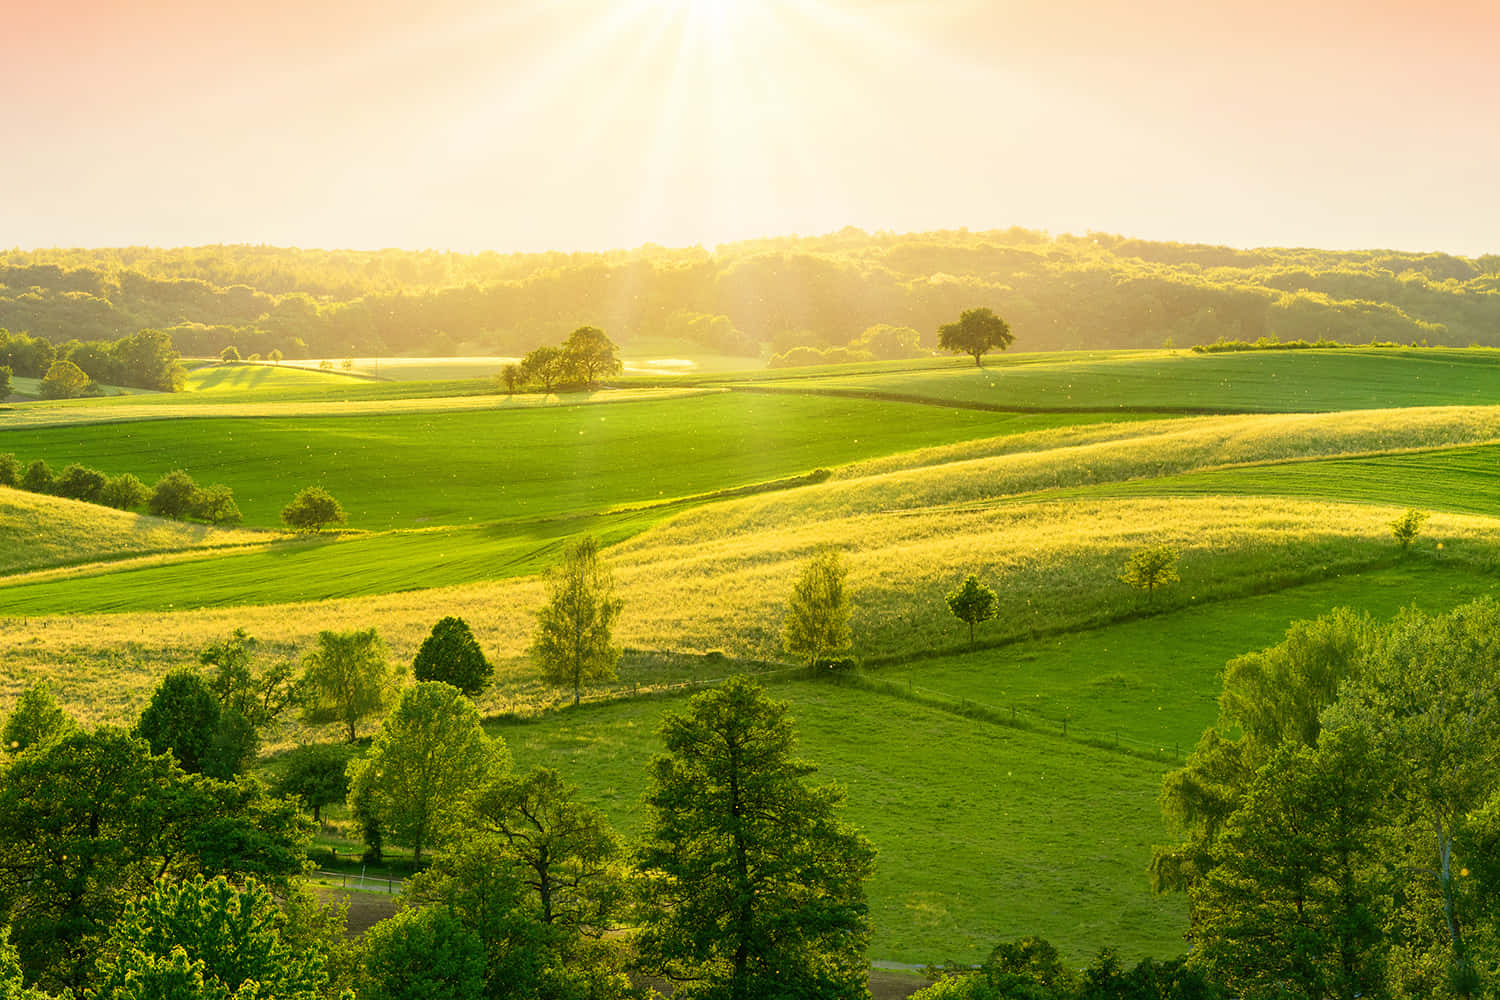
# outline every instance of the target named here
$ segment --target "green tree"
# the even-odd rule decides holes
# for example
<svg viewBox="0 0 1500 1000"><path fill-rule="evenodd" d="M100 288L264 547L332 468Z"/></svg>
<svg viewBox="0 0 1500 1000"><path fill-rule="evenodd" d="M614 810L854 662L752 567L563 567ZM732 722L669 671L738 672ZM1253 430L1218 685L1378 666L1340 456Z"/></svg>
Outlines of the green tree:
<svg viewBox="0 0 1500 1000"><path fill-rule="evenodd" d="M121 510L130 510L145 504L151 495L151 491L132 473L125 473L108 478L100 494L98 502L107 506Z"/></svg>
<svg viewBox="0 0 1500 1000"><path fill-rule="evenodd" d="M338 501L322 487L311 486L301 489L290 503L282 509L281 516L283 523L294 530L316 532L327 525L345 523L346 515Z"/></svg>
<svg viewBox="0 0 1500 1000"><path fill-rule="evenodd" d="M219 771L224 762L215 758L215 745L220 729L221 709L203 677L194 669L178 668L168 673L159 683L136 725L135 733L147 742L153 754L171 753L186 773L212 773L216 777L228 777Z"/></svg>
<svg viewBox="0 0 1500 1000"><path fill-rule="evenodd" d="M275 998L279 1000L319 1000L326 979L321 955L295 949L282 940L280 928L283 918L269 891L252 878L238 889L221 876L209 880L200 875L182 883L162 882L140 900L127 903L119 920L113 925L98 963L98 1000L140 1000L144 998L184 995L175 991L191 985L186 995L211 1000L231 1000L237 996Z"/></svg>
<svg viewBox="0 0 1500 1000"><path fill-rule="evenodd" d="M441 681L452 685L470 697L477 695L487 686L493 673L493 666L489 663L467 623L461 617L447 616L438 621L424 640L413 661L414 676L419 681Z"/></svg>
<svg viewBox="0 0 1500 1000"><path fill-rule="evenodd" d="M1004 350L1015 340L1008 324L987 307L962 311L959 321L941 325L938 330L939 346L944 350L955 353L965 353L974 357L977 366L982 367L982 356L992 350Z"/></svg>
<svg viewBox="0 0 1500 1000"><path fill-rule="evenodd" d="M13 391L12 386L13 369L7 365L0 365L0 401L7 399Z"/></svg>
<svg viewBox="0 0 1500 1000"><path fill-rule="evenodd" d="M485 737L475 706L455 688L442 682L421 682L405 690L396 709L384 722L367 756L350 763L350 799L362 801L388 839L413 848L414 860L420 863L423 849L445 840L458 828L467 798L493 771L509 769L509 756L503 742Z"/></svg>
<svg viewBox="0 0 1500 1000"><path fill-rule="evenodd" d="M222 362L227 363L233 363L241 361L241 357L237 348L232 345L230 345L223 348L219 355Z"/></svg>
<svg viewBox="0 0 1500 1000"><path fill-rule="evenodd" d="M326 806L344 802L349 792L348 768L353 756L353 750L347 745L317 743L298 745L283 757L280 770L273 786L276 794L296 798L307 808L311 810L314 822L321 822L321 809Z"/></svg>
<svg viewBox="0 0 1500 1000"><path fill-rule="evenodd" d="M184 386L186 375L180 356L167 333L153 329L143 329L114 343L111 347L111 358L121 373L122 384L163 392L176 392Z"/></svg>
<svg viewBox="0 0 1500 1000"><path fill-rule="evenodd" d="M424 906L405 909L365 931L361 944L361 965L358 994L361 1000L472 1000L485 995L485 949L481 939L447 908L435 906Z"/></svg>
<svg viewBox="0 0 1500 1000"><path fill-rule="evenodd" d="M152 515L180 520L192 514L197 507L200 490L195 481L185 471L178 469L163 475L155 485L148 503L148 510Z"/></svg>
<svg viewBox="0 0 1500 1000"><path fill-rule="evenodd" d="M617 347L601 329L591 326L583 326L574 331L562 347L562 366L569 379L576 379L589 388L597 387L600 377L617 374L623 370Z"/></svg>
<svg viewBox="0 0 1500 1000"><path fill-rule="evenodd" d="M55 495L84 502L95 503L99 502L107 481L105 476L100 472L75 463L64 468L54 481L52 491Z"/></svg>
<svg viewBox="0 0 1500 1000"><path fill-rule="evenodd" d="M242 514L234 499L232 491L229 487L221 484L214 484L198 491L191 508L191 513L195 518L216 525L237 523L242 520Z"/></svg>
<svg viewBox="0 0 1500 1000"><path fill-rule="evenodd" d="M284 357L283 352L279 349L273 349L267 353L267 358L274 364L279 366Z"/></svg>
<svg viewBox="0 0 1500 1000"><path fill-rule="evenodd" d="M392 683L392 671L386 647L373 628L345 632L325 631L320 633L317 647L304 657L302 687L305 697L303 712L304 721L314 724L339 723L347 729L347 742L356 742L358 721L385 708Z"/></svg>
<svg viewBox="0 0 1500 1000"><path fill-rule="evenodd" d="M521 366L514 363L510 363L503 366L500 372L496 377L497 386L503 386L507 394L514 394L524 381L524 376Z"/></svg>
<svg viewBox="0 0 1500 1000"><path fill-rule="evenodd" d="M0 457L0 486L11 487L18 487L21 481L22 469L19 461L13 453L2 453Z"/></svg>
<svg viewBox="0 0 1500 1000"><path fill-rule="evenodd" d="M20 480L20 488L33 493L46 494L52 492L53 482L53 474L48 464L43 460L38 459L29 463Z"/></svg>
<svg viewBox="0 0 1500 1000"><path fill-rule="evenodd" d="M845 585L846 572L836 549L824 548L813 556L804 567L790 594L787 614L782 627L783 646L788 653L806 661L810 668L816 669L836 654L853 646L849 622L850 612Z"/></svg>
<svg viewBox="0 0 1500 1000"><path fill-rule="evenodd" d="M265 732L297 699L299 691L294 664L288 660L281 660L257 669L254 656L259 642L241 629L236 629L226 640L208 643L199 653L199 663L209 670L208 685L223 711L236 713L247 721L256 732Z"/></svg>
<svg viewBox="0 0 1500 1000"><path fill-rule="evenodd" d="M525 382L540 384L544 391L550 394L554 388L566 375L561 347L541 346L527 353L522 359L520 366Z"/></svg>
<svg viewBox="0 0 1500 1000"><path fill-rule="evenodd" d="M1402 552L1407 550L1415 539L1424 523L1428 518L1428 514L1413 508L1408 510L1389 524Z"/></svg>
<svg viewBox="0 0 1500 1000"><path fill-rule="evenodd" d="M476 825L502 839L506 855L518 865L528 888L535 896L540 922L563 929L569 937L600 937L611 924L622 901L623 883L619 869L620 853L618 842L601 812L577 801L577 790L551 768L538 767L523 775L501 774L489 782L474 799L473 806Z"/></svg>
<svg viewBox="0 0 1500 1000"><path fill-rule="evenodd" d="M1140 549L1131 554L1123 565L1119 577L1120 581L1136 589L1146 591L1148 603L1153 599L1156 590L1180 580L1176 567L1178 555L1175 549L1167 545L1156 545Z"/></svg>
<svg viewBox="0 0 1500 1000"><path fill-rule="evenodd" d="M1340 1000L1382 995L1383 911L1386 875L1376 851L1383 787L1363 735L1350 729L1325 732L1316 747L1293 742L1283 743L1258 772L1213 852L1215 865L1192 890L1193 911L1200 916L1193 930L1193 961L1238 996L1294 996Z"/></svg>
<svg viewBox="0 0 1500 1000"><path fill-rule="evenodd" d="M869 933L864 885L873 867L874 850L862 836L839 821L840 791L806 784L815 768L793 757L794 737L784 704L770 700L756 682L737 676L715 690L694 697L685 713L668 713L660 729L666 752L652 760L648 828L639 855L643 900L639 951L645 967L679 984L678 996L737 999L807 996L867 997L865 947Z"/></svg>
<svg viewBox="0 0 1500 1000"><path fill-rule="evenodd" d="M95 385L77 364L67 360L59 360L53 362L48 368L39 385L39 393L43 399L69 399L84 395Z"/></svg>
<svg viewBox="0 0 1500 1000"><path fill-rule="evenodd" d="M59 706L45 681L38 681L21 692L0 734L6 753L15 754L74 731L75 724L71 717Z"/></svg>
<svg viewBox="0 0 1500 1000"><path fill-rule="evenodd" d="M946 595L947 605L954 616L969 626L970 646L974 643L974 630L977 623L989 620L996 616L998 608L997 596L994 591L971 574L965 580L961 587Z"/></svg>
<svg viewBox="0 0 1500 1000"><path fill-rule="evenodd" d="M572 688L575 706L580 702L581 687L586 683L613 679L620 651L612 644L612 628L623 606L614 595L613 576L599 555L598 542L590 536L565 547L562 562L553 568L548 579L549 601L537 614L538 622L529 653L548 682Z"/></svg>

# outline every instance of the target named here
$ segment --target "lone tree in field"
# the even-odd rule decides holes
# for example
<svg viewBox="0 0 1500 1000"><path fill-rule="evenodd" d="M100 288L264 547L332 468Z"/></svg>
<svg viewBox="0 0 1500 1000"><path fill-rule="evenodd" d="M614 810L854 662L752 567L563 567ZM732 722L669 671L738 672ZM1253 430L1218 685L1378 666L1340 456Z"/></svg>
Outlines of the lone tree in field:
<svg viewBox="0 0 1500 1000"><path fill-rule="evenodd" d="M786 705L768 698L759 683L736 676L717 689L694 697L685 713L668 713L660 729L666 751L652 760L648 828L638 857L644 903L639 948L645 966L677 984L691 984L690 995L739 1000L779 997L867 997L865 949L869 933L864 884L873 869L874 849L864 837L840 821L841 790L806 783L816 768L793 757L794 736Z"/></svg>
<svg viewBox="0 0 1500 1000"><path fill-rule="evenodd" d="M358 721L385 707L391 683L391 669L386 648L373 628L349 632L324 631L320 633L317 648L305 655L302 688L304 692L303 719L311 724L338 723L346 727L348 743L356 742Z"/></svg>
<svg viewBox="0 0 1500 1000"><path fill-rule="evenodd" d="M979 582L976 576L970 574L961 587L946 595L946 601L951 612L960 620L968 624L969 629L970 646L975 642L975 624L994 618L997 613L997 596L991 588Z"/></svg>
<svg viewBox="0 0 1500 1000"><path fill-rule="evenodd" d="M974 357L977 366L982 367L982 356L990 350L1005 350L1014 340L1007 322L994 314L988 307L963 311L958 322L941 325L938 331L939 346L943 349L955 353L967 353Z"/></svg>
<svg viewBox="0 0 1500 1000"><path fill-rule="evenodd" d="M438 621L420 647L413 661L414 676L419 681L440 681L450 684L471 697L480 693L489 682L494 669L485 656L467 623L461 617L447 616Z"/></svg>
<svg viewBox="0 0 1500 1000"><path fill-rule="evenodd" d="M296 531L319 532L325 525L346 523L346 515L338 501L320 486L310 486L302 489L281 512L282 522Z"/></svg>
<svg viewBox="0 0 1500 1000"><path fill-rule="evenodd" d="M235 346L231 345L225 347L220 353L220 358L223 363L236 363L242 360L241 355Z"/></svg>
<svg viewBox="0 0 1500 1000"><path fill-rule="evenodd" d="M836 549L822 549L806 564L792 591L782 631L783 646L788 653L803 660L813 669L853 645L849 621L850 613L845 586L846 573Z"/></svg>
<svg viewBox="0 0 1500 1000"><path fill-rule="evenodd" d="M612 627L623 605L614 595L612 574L599 557L597 541L587 536L565 549L563 561L549 574L549 601L538 613L538 626L529 652L548 682L573 689L574 705L578 704L583 683L614 678L620 650L612 644Z"/></svg>
<svg viewBox="0 0 1500 1000"><path fill-rule="evenodd" d="M1413 508L1408 510L1402 515L1391 522L1392 533L1403 552L1409 549L1429 515L1423 512Z"/></svg>
<svg viewBox="0 0 1500 1000"><path fill-rule="evenodd" d="M1147 594L1148 604L1152 599L1155 590L1172 583L1178 582L1180 578L1176 570L1178 554L1171 546L1157 545L1141 549L1132 554L1123 566L1118 579L1138 590L1144 590Z"/></svg>

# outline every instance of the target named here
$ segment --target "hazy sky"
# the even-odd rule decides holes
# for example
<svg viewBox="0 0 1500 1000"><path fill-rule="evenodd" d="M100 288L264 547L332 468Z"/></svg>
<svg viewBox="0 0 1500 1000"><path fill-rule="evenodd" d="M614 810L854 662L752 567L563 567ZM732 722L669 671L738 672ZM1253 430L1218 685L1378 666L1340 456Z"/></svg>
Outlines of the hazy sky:
<svg viewBox="0 0 1500 1000"><path fill-rule="evenodd" d="M0 247L240 242L354 248L571 249L695 244L859 226L869 230L1012 226L1220 243L1500 252L1500 70L1500 4L1487 0L748 0L258 0L236 5L189 0L49 0L9 8L0 42Z"/></svg>

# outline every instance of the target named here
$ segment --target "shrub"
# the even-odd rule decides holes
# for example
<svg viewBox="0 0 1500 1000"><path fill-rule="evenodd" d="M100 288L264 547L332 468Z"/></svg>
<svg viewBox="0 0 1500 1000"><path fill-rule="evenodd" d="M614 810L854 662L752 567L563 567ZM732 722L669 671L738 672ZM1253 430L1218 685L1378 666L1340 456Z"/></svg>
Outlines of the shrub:
<svg viewBox="0 0 1500 1000"><path fill-rule="evenodd" d="M1138 550L1129 557L1122 568L1119 579L1133 588L1146 591L1148 603L1152 598L1155 590L1180 580L1176 568L1178 555L1175 549L1166 545L1157 545Z"/></svg>
<svg viewBox="0 0 1500 1000"><path fill-rule="evenodd" d="M98 471L76 464L70 464L53 481L52 492L61 497L92 503L99 502L107 482L105 475Z"/></svg>
<svg viewBox="0 0 1500 1000"><path fill-rule="evenodd" d="M1402 515L1390 523L1393 535L1397 541L1402 551L1407 550L1418 534L1422 525L1429 515L1414 508L1408 510Z"/></svg>
<svg viewBox="0 0 1500 1000"><path fill-rule="evenodd" d="M17 487L21 483L22 469L19 461L13 453L0 454L0 486Z"/></svg>
<svg viewBox="0 0 1500 1000"><path fill-rule="evenodd" d="M35 493L51 493L53 485L53 474L48 464L43 460L37 460L30 463L22 476L19 484L22 489Z"/></svg>
<svg viewBox="0 0 1500 1000"><path fill-rule="evenodd" d="M152 515L180 520L194 512L200 491L193 479L184 470L174 470L161 477L156 484L149 499L148 508Z"/></svg>
<svg viewBox="0 0 1500 1000"><path fill-rule="evenodd" d="M346 516L340 504L323 487L309 486L301 490L281 512L281 519L287 526L295 530L316 532L326 525L346 523Z"/></svg>
<svg viewBox="0 0 1500 1000"><path fill-rule="evenodd" d="M107 506L122 510L134 509L145 503L151 497L151 491L133 474L125 473L118 476L108 478L100 494L98 502Z"/></svg>

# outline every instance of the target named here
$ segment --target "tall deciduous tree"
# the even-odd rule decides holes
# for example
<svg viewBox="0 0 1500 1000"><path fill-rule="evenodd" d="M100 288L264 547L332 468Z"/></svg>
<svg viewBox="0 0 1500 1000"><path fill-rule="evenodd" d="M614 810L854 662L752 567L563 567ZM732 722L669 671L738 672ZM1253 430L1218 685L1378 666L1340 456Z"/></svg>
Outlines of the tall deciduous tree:
<svg viewBox="0 0 1500 1000"><path fill-rule="evenodd" d="M509 757L503 742L485 737L476 708L454 686L439 682L422 682L405 690L396 709L384 722L367 757L350 763L350 797L377 821L384 837L412 848L415 860L420 862L423 850L451 835L461 819L466 800L494 770L509 770Z"/></svg>
<svg viewBox="0 0 1500 1000"><path fill-rule="evenodd" d="M446 616L438 621L420 647L413 661L414 676L419 681L441 681L452 685L470 697L479 694L489 682L494 669L486 658L466 621L457 616Z"/></svg>
<svg viewBox="0 0 1500 1000"><path fill-rule="evenodd" d="M802 659L815 669L833 655L851 647L852 637L849 622L850 612L845 585L846 572L837 551L831 548L819 551L804 567L792 590L782 630L783 646L788 653Z"/></svg>
<svg viewBox="0 0 1500 1000"><path fill-rule="evenodd" d="M563 356L562 363L570 378L578 378L586 387L594 388L602 376L617 374L623 369L617 353L617 347L601 329L593 326L583 326L574 331L562 347Z"/></svg>
<svg viewBox="0 0 1500 1000"><path fill-rule="evenodd" d="M660 730L667 750L651 763L650 824L639 857L645 899L639 949L646 966L683 985L679 995L747 1000L754 998L867 996L864 950L869 933L863 884L872 870L874 851L869 842L837 818L842 794L831 787L809 787L813 766L792 757L794 737L784 704L769 699L758 683L735 677L720 688L694 697L687 712L667 715Z"/></svg>
<svg viewBox="0 0 1500 1000"><path fill-rule="evenodd" d="M348 743L356 741L358 721L386 706L392 681L392 671L386 647L373 628L344 632L326 630L320 633L317 647L305 656L303 662L304 720L313 724L338 723L346 727Z"/></svg>
<svg viewBox="0 0 1500 1000"><path fill-rule="evenodd" d="M623 606L615 596L611 571L600 557L597 541L587 536L566 548L562 562L549 574L549 600L538 613L538 623L529 652L549 683L572 688L575 706L579 703L582 685L588 682L613 679L620 651L612 644L612 628Z"/></svg>
<svg viewBox="0 0 1500 1000"><path fill-rule="evenodd" d="M938 330L939 347L954 353L965 353L974 357L977 366L982 366L982 356L992 350L1004 350L1015 340L1007 322L999 317L990 308L978 308L963 311L958 322L941 325Z"/></svg>
<svg viewBox="0 0 1500 1000"><path fill-rule="evenodd" d="M958 589L946 595L947 605L954 616L969 626L969 640L973 646L975 625L980 622L996 617L998 600L994 590L982 583L973 575L969 575Z"/></svg>

